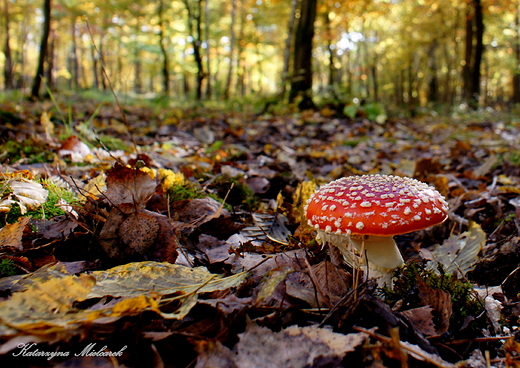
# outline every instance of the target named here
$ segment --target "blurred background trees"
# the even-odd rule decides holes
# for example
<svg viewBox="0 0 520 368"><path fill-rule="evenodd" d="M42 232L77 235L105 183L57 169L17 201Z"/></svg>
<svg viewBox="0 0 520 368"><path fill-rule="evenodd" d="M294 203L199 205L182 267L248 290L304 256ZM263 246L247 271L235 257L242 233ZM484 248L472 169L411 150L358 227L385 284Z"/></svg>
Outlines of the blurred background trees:
<svg viewBox="0 0 520 368"><path fill-rule="evenodd" d="M122 1L45 0L3 0L1 39L2 43L0 85L4 91L16 89L30 95L38 95L45 87L58 91L94 89L102 91L108 89L105 71L117 92L142 96L168 96L175 99L197 100L282 97L297 102L304 95L340 103L348 103L355 99L409 107L465 103L471 106L495 104L520 103L520 40L519 1L473 0L231 0L186 0ZM49 23L46 29L45 1L51 5ZM41 76L42 86L36 83Z"/></svg>

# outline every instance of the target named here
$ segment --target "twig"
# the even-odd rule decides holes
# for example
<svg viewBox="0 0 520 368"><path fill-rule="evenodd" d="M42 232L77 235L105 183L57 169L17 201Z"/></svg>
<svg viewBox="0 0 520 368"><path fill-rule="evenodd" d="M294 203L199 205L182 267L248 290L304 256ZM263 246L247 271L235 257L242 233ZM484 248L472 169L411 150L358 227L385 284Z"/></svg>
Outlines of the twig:
<svg viewBox="0 0 520 368"><path fill-rule="evenodd" d="M359 332L363 332L376 339L382 342L400 349L404 349L413 356L415 356L427 362L440 368L455 368L456 366L450 363L443 360L439 357L435 355L426 352L419 348L414 349L407 343L400 341L393 336L393 338L387 337L376 333L370 330L365 329L354 325L353 329ZM405 363L402 360L401 363Z"/></svg>

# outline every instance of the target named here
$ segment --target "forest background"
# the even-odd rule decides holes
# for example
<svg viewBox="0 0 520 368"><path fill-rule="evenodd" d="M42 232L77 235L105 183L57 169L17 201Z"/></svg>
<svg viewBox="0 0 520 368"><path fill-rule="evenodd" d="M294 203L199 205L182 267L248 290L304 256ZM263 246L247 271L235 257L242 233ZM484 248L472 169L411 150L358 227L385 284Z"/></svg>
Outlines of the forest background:
<svg viewBox="0 0 520 368"><path fill-rule="evenodd" d="M3 47L0 62L3 68L0 84L6 90L19 90L36 98L47 88L52 91L109 90L109 80L114 90L121 93L149 97L173 97L177 100L252 99L285 97L292 101L311 92L325 102L377 101L389 106L404 106L413 111L418 106L466 104L473 107L478 104L497 107L520 102L520 26L518 1L449 0L333 0L233 0L229 1L179 0L134 1L20 0L4 0L0 36Z"/></svg>

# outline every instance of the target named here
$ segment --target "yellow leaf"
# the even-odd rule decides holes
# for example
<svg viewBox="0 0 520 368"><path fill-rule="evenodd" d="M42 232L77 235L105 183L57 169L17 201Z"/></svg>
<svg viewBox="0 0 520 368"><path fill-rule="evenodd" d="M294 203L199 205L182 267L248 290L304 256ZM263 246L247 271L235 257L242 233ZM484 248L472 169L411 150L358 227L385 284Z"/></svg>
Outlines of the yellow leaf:
<svg viewBox="0 0 520 368"><path fill-rule="evenodd" d="M224 278L219 275L210 273L205 267L192 268L174 264L145 261L131 263L115 267L105 271L96 271L91 274L98 280L95 286L86 298L94 298L109 295L116 297L129 297L153 292L162 295L181 293L187 294L194 292L198 293L216 291L238 286L246 277L248 273L241 273Z"/></svg>

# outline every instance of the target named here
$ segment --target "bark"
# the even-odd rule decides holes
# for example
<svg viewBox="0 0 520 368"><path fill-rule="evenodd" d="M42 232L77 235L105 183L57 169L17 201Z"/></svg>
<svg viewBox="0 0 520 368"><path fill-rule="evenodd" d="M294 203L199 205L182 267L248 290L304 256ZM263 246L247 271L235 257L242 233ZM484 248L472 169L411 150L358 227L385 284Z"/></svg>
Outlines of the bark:
<svg viewBox="0 0 520 368"><path fill-rule="evenodd" d="M471 75L472 82L471 84L472 88L471 92L472 98L471 102L475 108L478 103L478 100L480 96L481 68L482 61L484 50L483 38L484 34L483 9L482 8L481 0L474 0L475 14L475 50L474 61L472 67L472 77Z"/></svg>
<svg viewBox="0 0 520 368"><path fill-rule="evenodd" d="M7 91L14 88L13 69L13 63L10 42L10 38L9 13L8 0L4 0L4 16L5 22L4 29L5 33L4 54L5 58L4 71L4 87Z"/></svg>
<svg viewBox="0 0 520 368"><path fill-rule="evenodd" d="M163 79L162 87L164 95L169 95L170 91L170 76L169 61L169 57L165 43L166 41L164 35L164 0L160 0L158 9L159 25L159 43L161 51L162 57L162 63L161 72Z"/></svg>
<svg viewBox="0 0 520 368"><path fill-rule="evenodd" d="M207 99L210 99L212 94L211 68L211 59L210 36L209 32L210 28L210 15L209 0L204 1L205 26L205 30L204 31L206 43L206 72L207 76L206 83L206 89L205 93Z"/></svg>
<svg viewBox="0 0 520 368"><path fill-rule="evenodd" d="M293 54L293 73L291 83L291 88L289 96L289 101L294 101L298 95L304 96L305 103L303 107L309 107L313 106L311 94L312 84L312 62L313 40L315 31L314 24L316 18L317 6L317 0L301 0L300 17L296 28L295 39Z"/></svg>
<svg viewBox="0 0 520 368"><path fill-rule="evenodd" d="M197 79L196 88L196 100L202 100L202 85L206 75L205 75L201 51L202 23L201 15L202 11L202 0L195 0L195 5L193 8L188 0L184 0L184 4L188 13L188 29L192 39L193 54L195 61L197 70L196 81Z"/></svg>
<svg viewBox="0 0 520 368"><path fill-rule="evenodd" d="M56 89L54 74L54 69L55 67L54 62L55 58L56 42L56 38L54 32L51 30L49 37L48 48L46 55L46 62L45 77L47 86L51 91L55 91Z"/></svg>
<svg viewBox="0 0 520 368"><path fill-rule="evenodd" d="M518 66L520 63L520 14L519 16L520 9L517 8L515 16L515 23L516 37L515 42L516 42L514 50L515 50L515 58ZM520 71L517 67L513 79L513 90L512 103L520 103Z"/></svg>
<svg viewBox="0 0 520 368"><path fill-rule="evenodd" d="M69 88L77 90L79 87L79 68L77 47L76 36L76 18L77 17L73 16L71 24L71 50L69 56L69 68L71 71L71 76L69 84Z"/></svg>
<svg viewBox="0 0 520 368"><path fill-rule="evenodd" d="M463 67L464 97L465 101L473 108L477 107L480 94L481 66L484 49L483 39L484 31L483 13L482 9L481 0L470 0L467 5L466 18L465 62Z"/></svg>
<svg viewBox="0 0 520 368"><path fill-rule="evenodd" d="M51 14L51 0L44 0L43 9L44 20L42 38L41 38L39 54L38 64L36 73L34 77L30 95L31 99L39 99L40 93L40 89L42 80L45 70L45 62L47 53L49 34L50 36Z"/></svg>
<svg viewBox="0 0 520 368"><path fill-rule="evenodd" d="M230 35L230 44L229 57L228 55L229 61L229 66L228 71L224 93L224 98L228 100L230 92L234 70L235 58L234 60L235 53L236 39L235 26L236 20L236 16L237 0L231 0L231 21L229 33Z"/></svg>
<svg viewBox="0 0 520 368"><path fill-rule="evenodd" d="M291 50L293 44L295 24L296 24L296 15L298 0L291 0L291 7L290 18L288 23L287 32L287 37L285 41L285 45L283 57L283 67L282 71L279 97L282 99L286 97L287 84L289 77L290 62Z"/></svg>
<svg viewBox="0 0 520 368"><path fill-rule="evenodd" d="M99 65L98 59L94 45L91 45L90 49L91 53L92 63L92 67L94 82L94 88L98 90L100 89L100 81L99 70L98 63Z"/></svg>
<svg viewBox="0 0 520 368"><path fill-rule="evenodd" d="M430 44L428 51L428 67L429 71L428 92L428 101L435 103L439 101L439 93L437 71L436 52L438 43L435 38ZM445 87L448 88L448 86Z"/></svg>

